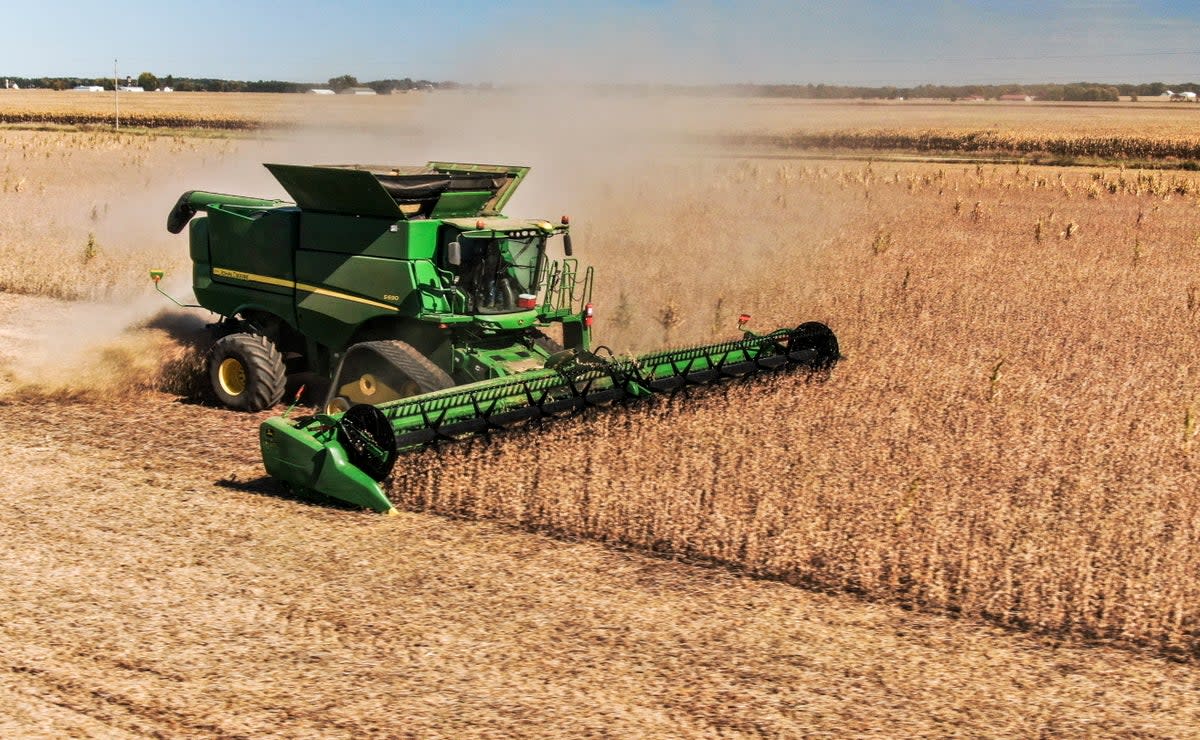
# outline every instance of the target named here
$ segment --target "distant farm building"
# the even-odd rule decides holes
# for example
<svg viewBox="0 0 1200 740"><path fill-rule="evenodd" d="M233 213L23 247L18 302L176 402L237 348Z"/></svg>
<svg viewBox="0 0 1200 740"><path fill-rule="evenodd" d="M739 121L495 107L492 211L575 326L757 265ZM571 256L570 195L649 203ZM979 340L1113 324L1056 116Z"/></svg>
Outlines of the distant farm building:
<svg viewBox="0 0 1200 740"><path fill-rule="evenodd" d="M97 85L79 85L73 88L74 91L89 92L104 92L104 87Z"/></svg>
<svg viewBox="0 0 1200 740"><path fill-rule="evenodd" d="M969 102L978 102L986 100L982 95L968 95L960 98L958 100Z"/></svg>
<svg viewBox="0 0 1200 740"><path fill-rule="evenodd" d="M1032 102L1035 98L1031 95L1016 93L1006 94L1000 95L998 99L1002 101L1025 102Z"/></svg>
<svg viewBox="0 0 1200 740"><path fill-rule="evenodd" d="M341 94L352 95L376 95L377 93L374 89L367 87L350 87L341 91Z"/></svg>
<svg viewBox="0 0 1200 740"><path fill-rule="evenodd" d="M309 94L322 95L331 95L336 94L334 90L326 88L313 88L308 91Z"/></svg>
<svg viewBox="0 0 1200 740"><path fill-rule="evenodd" d="M1168 90L1164 95L1168 97L1171 101L1178 102L1197 102L1197 93L1185 91L1183 92L1174 92Z"/></svg>
<svg viewBox="0 0 1200 740"><path fill-rule="evenodd" d="M132 85L123 85L118 87L118 91L121 92L139 93L144 92L144 88L140 86Z"/></svg>

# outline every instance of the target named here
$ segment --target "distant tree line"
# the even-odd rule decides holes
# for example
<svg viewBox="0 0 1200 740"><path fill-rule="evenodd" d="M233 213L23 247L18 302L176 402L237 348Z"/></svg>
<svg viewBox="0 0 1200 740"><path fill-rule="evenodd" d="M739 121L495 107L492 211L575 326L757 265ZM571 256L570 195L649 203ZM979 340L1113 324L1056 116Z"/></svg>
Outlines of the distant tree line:
<svg viewBox="0 0 1200 740"><path fill-rule="evenodd" d="M976 96L991 99L1010 94L1030 95L1040 100L1063 101L1117 101L1120 96L1157 97L1169 90L1200 92L1199 83L1181 83L1174 85L1158 82L1135 84L1116 84L1079 82L1064 84L936 85L929 84L910 87L886 86L873 87L818 84L797 84L649 85L644 86L616 85L599 86L599 90L613 92L666 92L689 95L732 95L810 99L877 99L928 98L956 100ZM137 77L137 83L147 91L167 86L178 91L281 93L303 93L315 88L329 88L339 92L350 88L367 87L381 94L399 91L467 88L490 89L491 84L467 85L451 81L434 81L408 78L375 80L360 83L355 76L347 74L334 77L325 82L294 82L275 80L242 81L215 78L159 77L149 72L144 72ZM100 86L107 90L113 90L113 78L44 77L38 78L8 77L22 88L70 89L80 85ZM126 78L126 84L133 84L132 78Z"/></svg>
<svg viewBox="0 0 1200 740"><path fill-rule="evenodd" d="M779 97L809 99L892 99L927 98L955 100L972 97L994 99L1004 95L1028 95L1040 100L1063 101L1117 101L1121 95L1159 95L1168 88L1164 83L1151 83L1139 85L1117 85L1087 82L1064 84L940 85L929 84L910 87L886 86L876 87L817 84L793 85L754 85L750 84L694 87L688 89L702 94L729 93L758 97ZM1188 89L1188 85L1179 85L1178 90Z"/></svg>
<svg viewBox="0 0 1200 740"><path fill-rule="evenodd" d="M732 95L810 99L902 99L923 98L957 100L975 96L992 99L1011 94L1031 96L1040 100L1061 101L1117 101L1121 96L1158 97L1169 89L1176 92L1187 91L1200 92L1200 83L1181 83L1174 85L1158 82L1135 84L1115 84L1088 82L1061 84L934 85L930 84L909 87L889 86L872 87L819 84L747 84L684 86L680 85L647 85L638 87L611 85L602 88L613 92L637 89L647 93L664 92L695 95Z"/></svg>
<svg viewBox="0 0 1200 740"><path fill-rule="evenodd" d="M455 89L461 87L460 83L407 78L379 80L360 83L353 76L343 75L324 82L294 82L275 80L244 81L213 78L176 77L170 74L161 77L149 72L142 72L136 79L126 78L121 80L121 84L137 84L147 90L154 90L164 87L183 92L246 92L269 93L303 93L315 88L331 87L336 90L352 87L369 87L382 94L398 91L444 89ZM60 90L67 90L80 86L99 86L110 91L114 88L114 77L89 78L75 77L42 77L34 78L9 76L9 80L23 88L38 88Z"/></svg>

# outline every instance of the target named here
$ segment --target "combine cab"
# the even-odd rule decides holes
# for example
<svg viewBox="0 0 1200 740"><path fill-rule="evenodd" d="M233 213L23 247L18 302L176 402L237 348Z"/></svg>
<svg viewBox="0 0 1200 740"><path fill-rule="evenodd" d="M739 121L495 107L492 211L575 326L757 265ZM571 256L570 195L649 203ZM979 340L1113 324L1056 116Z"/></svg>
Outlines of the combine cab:
<svg viewBox="0 0 1200 740"><path fill-rule="evenodd" d="M295 203L194 191L183 194L169 215L168 230L178 234L189 222L194 291L200 305L220 315L208 361L214 395L230 408L257 411L279 403L289 374L304 372L325 380L316 416L299 419L273 418L262 424L261 445L267 472L292 488L314 491L380 511L393 510L379 483L389 475L399 454L439 440L462 438L526 421L765 371L829 369L838 358L837 340L828 328L816 322L716 345L660 352L632 359L600 358L591 352L593 271L581 269L573 257L568 221L508 219L500 213L528 168L434 162L418 168L266 165Z"/></svg>

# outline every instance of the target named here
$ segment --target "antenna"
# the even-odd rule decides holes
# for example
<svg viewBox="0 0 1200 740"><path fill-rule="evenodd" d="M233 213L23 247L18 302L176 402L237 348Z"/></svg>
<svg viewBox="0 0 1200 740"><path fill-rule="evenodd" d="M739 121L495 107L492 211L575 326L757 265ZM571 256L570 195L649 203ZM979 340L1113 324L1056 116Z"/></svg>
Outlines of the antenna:
<svg viewBox="0 0 1200 740"><path fill-rule="evenodd" d="M114 130L119 132L119 84L117 68L117 59L114 57L114 94L115 116L115 125Z"/></svg>

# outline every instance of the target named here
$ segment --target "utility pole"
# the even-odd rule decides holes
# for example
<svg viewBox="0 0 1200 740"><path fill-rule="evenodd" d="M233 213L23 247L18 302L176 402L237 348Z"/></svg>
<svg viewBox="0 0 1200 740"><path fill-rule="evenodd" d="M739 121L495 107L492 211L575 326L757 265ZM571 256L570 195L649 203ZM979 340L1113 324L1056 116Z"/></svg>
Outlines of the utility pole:
<svg viewBox="0 0 1200 740"><path fill-rule="evenodd" d="M119 84L117 68L117 59L114 57L114 93L115 115L115 131L119 131Z"/></svg>

